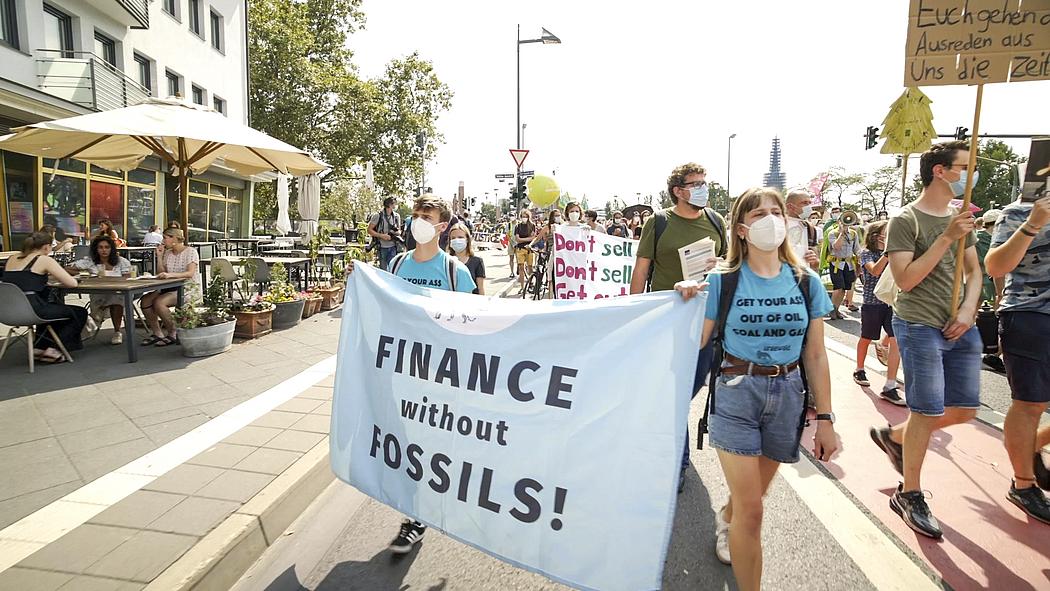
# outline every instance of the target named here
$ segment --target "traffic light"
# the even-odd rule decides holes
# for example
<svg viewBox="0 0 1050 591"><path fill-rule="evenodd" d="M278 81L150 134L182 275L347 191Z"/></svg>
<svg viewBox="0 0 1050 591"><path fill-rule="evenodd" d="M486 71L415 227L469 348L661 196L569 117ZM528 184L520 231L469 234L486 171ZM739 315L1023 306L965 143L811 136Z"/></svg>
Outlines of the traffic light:
<svg viewBox="0 0 1050 591"><path fill-rule="evenodd" d="M865 148L867 150L872 148L876 146L878 134L879 129L877 127L869 126L868 125L865 137L866 137L866 141Z"/></svg>
<svg viewBox="0 0 1050 591"><path fill-rule="evenodd" d="M960 126L956 128L955 135L955 140L966 140L968 137L968 128Z"/></svg>

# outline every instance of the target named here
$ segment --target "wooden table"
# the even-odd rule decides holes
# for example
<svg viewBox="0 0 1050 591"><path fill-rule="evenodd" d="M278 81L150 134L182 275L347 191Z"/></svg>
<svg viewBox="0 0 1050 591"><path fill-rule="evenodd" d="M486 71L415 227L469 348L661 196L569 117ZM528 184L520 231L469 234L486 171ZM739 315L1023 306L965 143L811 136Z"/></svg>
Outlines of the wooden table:
<svg viewBox="0 0 1050 591"><path fill-rule="evenodd" d="M137 362L137 344L134 332L135 322L133 305L136 296L140 296L152 291L174 287L178 288L177 306L182 306L184 298L184 285L187 279L128 279L113 277L92 277L79 279L78 286L73 288L62 286L57 283L48 283L51 287L57 289L64 295L68 293L81 294L119 294L123 296L124 302L124 315L125 345L127 350L129 363Z"/></svg>
<svg viewBox="0 0 1050 591"><path fill-rule="evenodd" d="M307 289L305 284L309 270L310 258L278 257L251 257L231 256L213 257L213 258L226 260L235 265L240 265L250 258L261 259L268 267L272 267L275 263L281 263L289 270L289 279L292 279L293 271L300 291ZM200 259L202 277L207 277L207 269L212 259Z"/></svg>

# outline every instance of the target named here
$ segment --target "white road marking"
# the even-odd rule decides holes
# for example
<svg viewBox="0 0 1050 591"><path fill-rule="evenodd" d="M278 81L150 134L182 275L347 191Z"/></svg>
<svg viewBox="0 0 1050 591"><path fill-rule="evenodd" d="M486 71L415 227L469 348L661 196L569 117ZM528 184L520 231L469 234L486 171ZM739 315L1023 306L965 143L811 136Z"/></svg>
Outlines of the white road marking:
<svg viewBox="0 0 1050 591"><path fill-rule="evenodd" d="M31 554L62 536L174 468L189 460L335 372L336 356L332 355L253 398L242 403L165 445L103 476L12 524L0 531L0 572L7 570Z"/></svg>

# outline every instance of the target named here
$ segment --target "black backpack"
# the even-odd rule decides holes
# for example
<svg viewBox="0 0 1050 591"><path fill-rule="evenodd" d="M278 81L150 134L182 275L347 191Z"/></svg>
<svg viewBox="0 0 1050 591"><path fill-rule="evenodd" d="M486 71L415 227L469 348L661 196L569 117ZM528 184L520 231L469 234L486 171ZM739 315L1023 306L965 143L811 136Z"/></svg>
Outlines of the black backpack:
<svg viewBox="0 0 1050 591"><path fill-rule="evenodd" d="M709 374L708 392L702 417L698 425L697 447L702 450L704 435L708 433L708 419L715 406L716 385L724 358L724 331L730 309L739 280L740 270L721 275L720 293L718 315L711 341L713 347L711 367ZM803 296L807 315L807 329L802 338L801 353L798 362L798 368L803 385L803 402L799 425L799 436L808 423L806 416L809 403L809 388L803 360L808 333L809 315L811 304L810 281L808 273L804 273L796 284Z"/></svg>
<svg viewBox="0 0 1050 591"><path fill-rule="evenodd" d="M654 219L654 242L653 253L654 257L650 264L646 284L646 291L651 291L652 281L655 268L655 259L658 243L668 224L667 209L655 212ZM703 210L708 219L715 228L721 238L719 241L719 248L715 256L724 257L727 251L728 241L722 220L709 208L705 207Z"/></svg>

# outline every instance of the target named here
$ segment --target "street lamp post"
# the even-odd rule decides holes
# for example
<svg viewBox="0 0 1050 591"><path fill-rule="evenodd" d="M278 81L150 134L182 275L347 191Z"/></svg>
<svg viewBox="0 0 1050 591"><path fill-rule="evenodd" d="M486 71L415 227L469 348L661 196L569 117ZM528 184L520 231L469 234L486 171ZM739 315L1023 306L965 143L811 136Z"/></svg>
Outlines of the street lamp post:
<svg viewBox="0 0 1050 591"><path fill-rule="evenodd" d="M521 39L520 34L520 23L517 27L516 51L517 53L517 104L516 135L516 146L518 150L522 149L523 138L524 134L524 126L521 122L521 102L520 49L522 44L531 43L556 44L561 44L561 39L541 26L542 35L538 38L532 39ZM518 165L515 180L515 190L517 191L521 186L521 167Z"/></svg>
<svg viewBox="0 0 1050 591"><path fill-rule="evenodd" d="M735 132L728 137L727 165L726 190L728 198L731 202L732 198L730 190L731 159L732 140L736 137Z"/></svg>
<svg viewBox="0 0 1050 591"><path fill-rule="evenodd" d="M525 130L527 126L527 123L522 123L521 126L521 140L519 145L519 149L523 147L525 143Z"/></svg>

